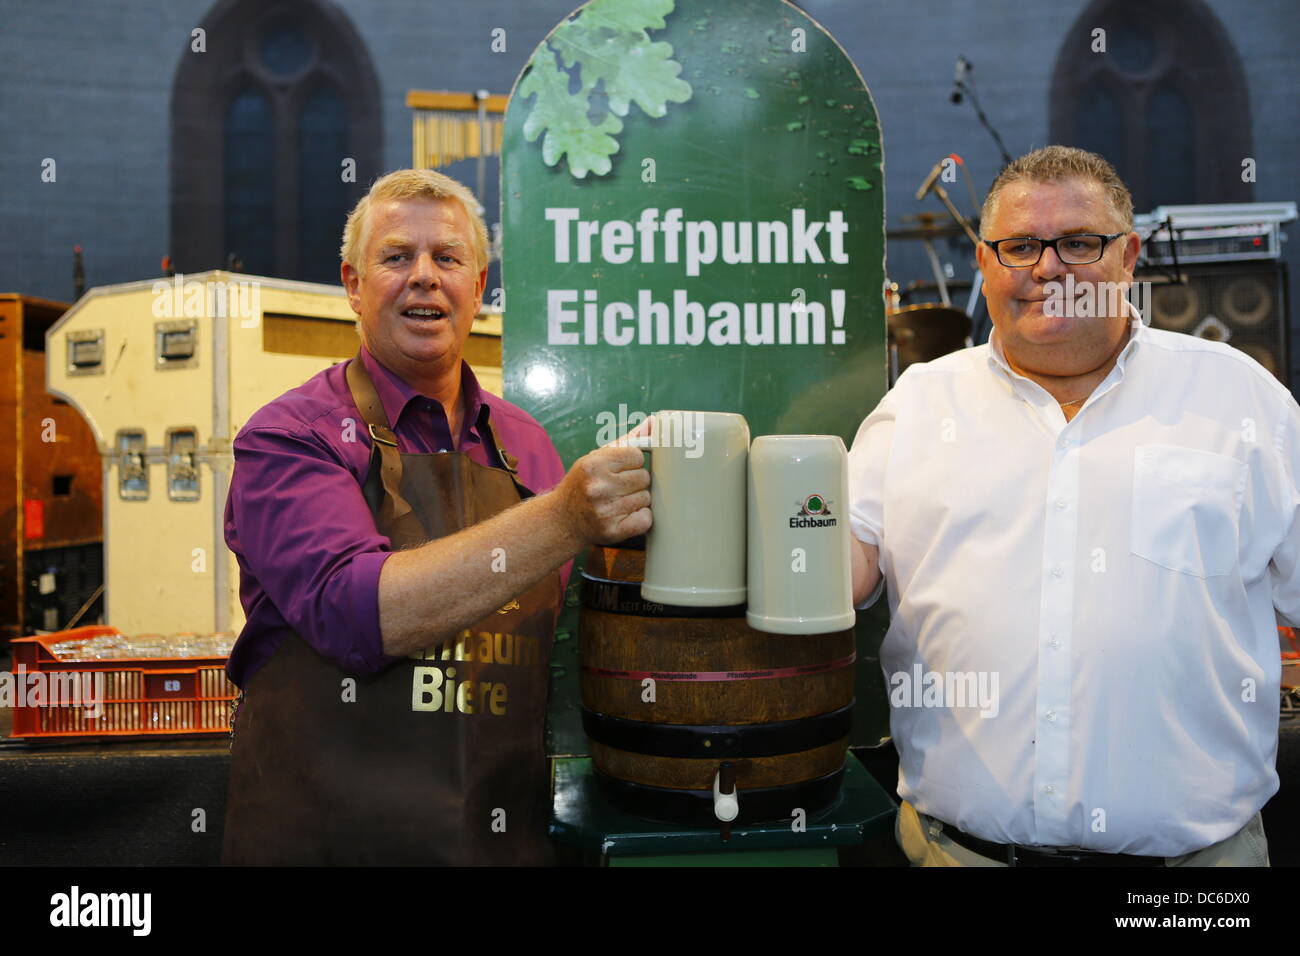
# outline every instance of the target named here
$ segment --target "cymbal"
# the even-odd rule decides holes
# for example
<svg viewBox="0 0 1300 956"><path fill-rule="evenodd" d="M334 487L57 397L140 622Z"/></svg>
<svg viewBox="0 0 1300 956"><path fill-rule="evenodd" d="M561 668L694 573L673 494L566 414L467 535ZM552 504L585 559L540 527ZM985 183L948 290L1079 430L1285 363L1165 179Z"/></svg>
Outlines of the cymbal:
<svg viewBox="0 0 1300 956"><path fill-rule="evenodd" d="M964 347L972 327L971 319L961 310L936 303L920 303L886 314L890 344L896 349L897 370L899 374L912 363L927 362Z"/></svg>
<svg viewBox="0 0 1300 956"><path fill-rule="evenodd" d="M941 224L925 224L888 230L886 234L888 239L911 240L919 240L960 237L965 235L964 231L960 225L952 222L948 222Z"/></svg>
<svg viewBox="0 0 1300 956"><path fill-rule="evenodd" d="M927 323L939 324L949 328L965 328L963 335L968 334L971 321L969 316L960 309L935 302L927 302L903 306L886 314L889 326L908 326Z"/></svg>

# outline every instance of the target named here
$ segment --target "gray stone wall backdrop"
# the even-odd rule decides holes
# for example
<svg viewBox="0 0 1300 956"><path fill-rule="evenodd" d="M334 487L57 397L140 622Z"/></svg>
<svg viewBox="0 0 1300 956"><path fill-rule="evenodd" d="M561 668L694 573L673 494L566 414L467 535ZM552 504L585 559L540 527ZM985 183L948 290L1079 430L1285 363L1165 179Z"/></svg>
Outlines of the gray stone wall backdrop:
<svg viewBox="0 0 1300 956"><path fill-rule="evenodd" d="M174 68L206 6L205 2L36 2L32 0L0 0L0 261L0 290L68 300L73 296L72 249L79 244L85 249L87 287L158 276L161 256L167 253L169 109ZM53 158L55 182L42 182L42 163Z"/></svg>
<svg viewBox="0 0 1300 956"><path fill-rule="evenodd" d="M72 249L83 246L88 287L158 276L170 233L169 187L170 107L173 78L181 56L189 55L190 35L213 6L212 0L58 0L0 0L0 220L0 289L66 300L73 296ZM368 49L381 84L385 166L391 169L411 163L411 120L404 98L411 88L507 93L537 43L579 4L574 0L383 0L342 0L336 4L345 11ZM476 164L462 161L448 172L473 186ZM506 29L506 51L491 53L492 29ZM55 159L56 181L41 182L43 159ZM496 208L496 187L493 181L484 204Z"/></svg>
<svg viewBox="0 0 1300 956"><path fill-rule="evenodd" d="M176 64L188 49L190 32L213 6L211 0L59 0L0 0L0 289L63 299L72 297L72 247L84 246L89 287L156 276L169 241L169 107ZM965 158L981 196L1000 164L996 147L967 104L950 104L953 64L963 54L974 64L982 105L1013 155L1047 143L1049 84L1064 34L1086 6L1086 0L1025 5L1017 0L802 0L801 6L835 36L857 64L877 103L885 142L888 217L893 226L907 213L942 210L933 196L919 203L911 196L936 160L952 151ZM381 85L385 167L410 163L410 115L404 100L408 89L508 91L529 54L547 31L579 4L576 0L337 0L368 48ZM1294 0L1206 0L1237 48L1251 96L1257 200L1295 200L1300 153L1300 106L1295 95L1300 31ZM891 243L889 275L901 283L930 275L921 248L916 243ZM970 277L970 248L956 244L940 247L960 278ZM971 205L963 177L949 189L963 212ZM462 162L448 171L473 186L475 163ZM1300 270L1300 243L1291 242L1285 257L1292 272ZM42 160L56 161L57 181L41 182ZM491 52L492 30L505 29L506 51ZM497 200L494 163L485 205L494 210Z"/></svg>
<svg viewBox="0 0 1300 956"><path fill-rule="evenodd" d="M945 213L935 196L916 202L915 191L938 159L954 151L967 162L980 199L1001 166L998 149L968 103L950 103L954 67L959 55L973 62L980 102L1013 157L1049 143L1049 93L1056 60L1067 31L1088 6L1088 0L1060 0L1046 5L996 0L968 3L944 0L802 0L800 6L838 39L857 65L874 97L880 116L886 165L887 215L892 227L904 216L924 211ZM1256 174L1255 201L1300 201L1300 79L1300 20L1294 0L1205 0L1235 46L1249 89ZM1285 260L1292 279L1291 312L1293 393L1300 384L1300 308L1300 223L1288 227L1294 238L1286 247ZM890 277L901 283L932 275L921 246L914 242L891 242L888 253ZM972 258L968 242L937 246L959 277L970 279ZM971 203L963 175L946 187L960 210L969 214Z"/></svg>

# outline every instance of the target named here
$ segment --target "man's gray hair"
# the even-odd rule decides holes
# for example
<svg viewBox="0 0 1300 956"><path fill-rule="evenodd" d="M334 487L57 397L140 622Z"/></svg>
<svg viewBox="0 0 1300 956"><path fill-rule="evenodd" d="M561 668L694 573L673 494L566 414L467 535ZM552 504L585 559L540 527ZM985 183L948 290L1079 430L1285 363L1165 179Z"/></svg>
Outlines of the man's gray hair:
<svg viewBox="0 0 1300 956"><path fill-rule="evenodd" d="M489 241L486 227L478 209L478 204L472 192L460 182L434 170L400 169L389 173L376 181L349 214L346 222L340 251L342 260L349 263L360 275L365 273L365 263L360 260L367 237L370 206L376 202L399 200L445 200L457 202L461 205L471 226L476 268L480 270L487 266L489 255Z"/></svg>
<svg viewBox="0 0 1300 956"><path fill-rule="evenodd" d="M1133 230L1133 203L1129 190L1110 163L1099 155L1079 148L1051 145L1031 152L1015 160L999 173L988 192L981 213L981 232L986 239L985 224L992 219L997 198L1003 188L1013 182L1024 180L1035 182L1057 182L1075 179L1092 180L1102 187L1116 216L1126 233Z"/></svg>

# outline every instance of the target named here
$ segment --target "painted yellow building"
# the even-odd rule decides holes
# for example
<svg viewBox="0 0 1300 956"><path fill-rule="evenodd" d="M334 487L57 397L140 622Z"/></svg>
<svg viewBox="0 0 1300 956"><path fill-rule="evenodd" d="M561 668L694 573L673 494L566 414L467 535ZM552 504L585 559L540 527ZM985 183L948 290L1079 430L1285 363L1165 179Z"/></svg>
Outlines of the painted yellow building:
<svg viewBox="0 0 1300 956"><path fill-rule="evenodd" d="M238 597L238 566L223 542L223 514L233 461L230 441L256 410L334 363L350 358L358 349L355 317L341 287L211 271L199 274L95 288L82 297L46 334L47 389L76 408L92 428L103 461L105 622L126 634L239 631L245 621ZM500 394L500 314L485 314L477 320L464 354L485 388Z"/></svg>

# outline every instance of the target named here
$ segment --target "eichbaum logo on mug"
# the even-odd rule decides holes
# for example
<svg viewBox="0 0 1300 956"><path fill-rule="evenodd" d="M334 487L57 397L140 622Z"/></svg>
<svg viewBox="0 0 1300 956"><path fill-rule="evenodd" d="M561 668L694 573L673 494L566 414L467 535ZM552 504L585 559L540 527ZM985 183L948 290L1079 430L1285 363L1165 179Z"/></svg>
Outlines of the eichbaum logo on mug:
<svg viewBox="0 0 1300 956"><path fill-rule="evenodd" d="M789 519L789 527L794 528L819 527L835 527L838 522L836 518L832 516L829 506L832 502L820 494L811 494L798 503L799 509L794 516Z"/></svg>

